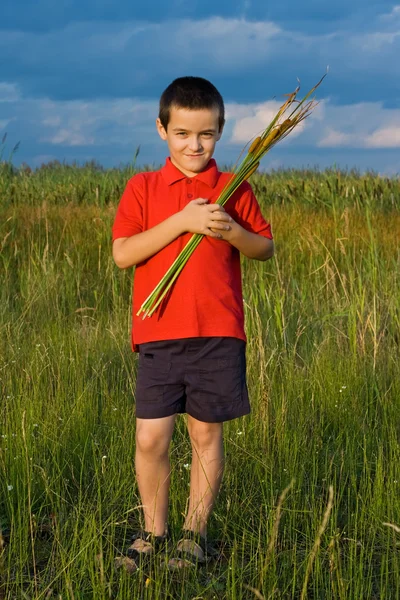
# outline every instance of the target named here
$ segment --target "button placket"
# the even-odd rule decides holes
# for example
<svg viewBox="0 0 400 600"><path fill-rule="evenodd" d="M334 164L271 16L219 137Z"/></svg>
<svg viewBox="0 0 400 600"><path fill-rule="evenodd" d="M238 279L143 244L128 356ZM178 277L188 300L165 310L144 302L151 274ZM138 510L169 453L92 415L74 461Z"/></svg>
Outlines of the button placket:
<svg viewBox="0 0 400 600"><path fill-rule="evenodd" d="M193 193L187 193L187 197L188 199L192 199L193 197ZM186 184L188 185L192 184L192 179L186 179Z"/></svg>

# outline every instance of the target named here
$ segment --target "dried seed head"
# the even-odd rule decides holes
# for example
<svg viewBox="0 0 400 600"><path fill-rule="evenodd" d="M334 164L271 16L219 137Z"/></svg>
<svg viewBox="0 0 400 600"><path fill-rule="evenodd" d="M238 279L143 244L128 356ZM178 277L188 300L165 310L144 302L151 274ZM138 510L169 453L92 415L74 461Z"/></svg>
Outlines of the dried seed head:
<svg viewBox="0 0 400 600"><path fill-rule="evenodd" d="M257 170L259 166L259 162L257 162L249 172L249 173L245 175L244 179L246 180L249 179L252 174Z"/></svg>
<svg viewBox="0 0 400 600"><path fill-rule="evenodd" d="M282 133L284 132L288 129L293 125L293 120L289 119L287 119L280 125L279 129L281 134Z"/></svg>
<svg viewBox="0 0 400 600"><path fill-rule="evenodd" d="M261 138L259 135L252 143L248 151L249 155L251 153L253 153L258 149Z"/></svg>
<svg viewBox="0 0 400 600"><path fill-rule="evenodd" d="M279 126L278 128L273 129L264 140L262 144L262 145L264 148L269 146L279 134L280 132Z"/></svg>

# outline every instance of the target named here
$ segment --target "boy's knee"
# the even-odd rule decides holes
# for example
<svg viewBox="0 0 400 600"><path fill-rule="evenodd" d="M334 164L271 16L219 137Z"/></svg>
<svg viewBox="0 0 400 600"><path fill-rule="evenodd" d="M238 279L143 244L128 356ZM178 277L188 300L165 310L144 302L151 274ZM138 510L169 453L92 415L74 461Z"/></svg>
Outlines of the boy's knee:
<svg viewBox="0 0 400 600"><path fill-rule="evenodd" d="M209 447L222 442L222 434L223 432L222 423L207 423L198 421L196 424L191 423L189 427L189 433L192 443L197 447Z"/></svg>
<svg viewBox="0 0 400 600"><path fill-rule="evenodd" d="M164 457L168 452L174 428L175 420L175 415L159 419L141 419L137 418L136 423L136 450L142 453L150 453L155 457Z"/></svg>
<svg viewBox="0 0 400 600"><path fill-rule="evenodd" d="M165 443L161 443L159 439L150 432L143 431L136 435L136 450L144 454L150 454L155 457L161 457L168 453L168 445L166 448Z"/></svg>
<svg viewBox="0 0 400 600"><path fill-rule="evenodd" d="M168 454L169 444L169 439L161 438L158 431L148 428L143 427L136 431L136 450L145 454L150 454L154 457L162 457Z"/></svg>

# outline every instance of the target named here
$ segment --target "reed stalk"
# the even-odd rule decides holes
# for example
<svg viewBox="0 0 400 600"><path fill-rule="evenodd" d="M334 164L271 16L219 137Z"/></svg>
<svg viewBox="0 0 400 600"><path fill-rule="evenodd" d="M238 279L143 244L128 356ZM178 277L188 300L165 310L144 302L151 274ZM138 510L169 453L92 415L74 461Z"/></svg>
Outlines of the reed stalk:
<svg viewBox="0 0 400 600"><path fill-rule="evenodd" d="M262 157L276 144L287 136L296 127L309 116L318 103L310 97L325 77L325 74L321 79L304 97L301 101L297 100L297 95L299 91L299 87L293 92L287 95L287 99L282 105L273 119L260 135L256 137L250 146L247 153L241 163L234 170L232 176L228 181L215 203L224 206L241 184L248 179L258 168ZM136 316L143 314L143 318L151 317L164 299L192 254L205 235L195 233L190 239L185 247L157 285L143 303Z"/></svg>

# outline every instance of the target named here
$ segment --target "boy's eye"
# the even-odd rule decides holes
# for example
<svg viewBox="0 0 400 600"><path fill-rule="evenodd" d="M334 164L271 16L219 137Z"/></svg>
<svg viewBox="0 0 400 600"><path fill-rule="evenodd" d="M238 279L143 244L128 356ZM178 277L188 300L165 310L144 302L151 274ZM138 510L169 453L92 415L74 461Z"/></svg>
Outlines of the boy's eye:
<svg viewBox="0 0 400 600"><path fill-rule="evenodd" d="M207 138L211 138L213 135L213 133L209 132L208 132L201 133L201 136ZM181 132L177 132L177 135L181 137L187 137L188 133L183 131Z"/></svg>

